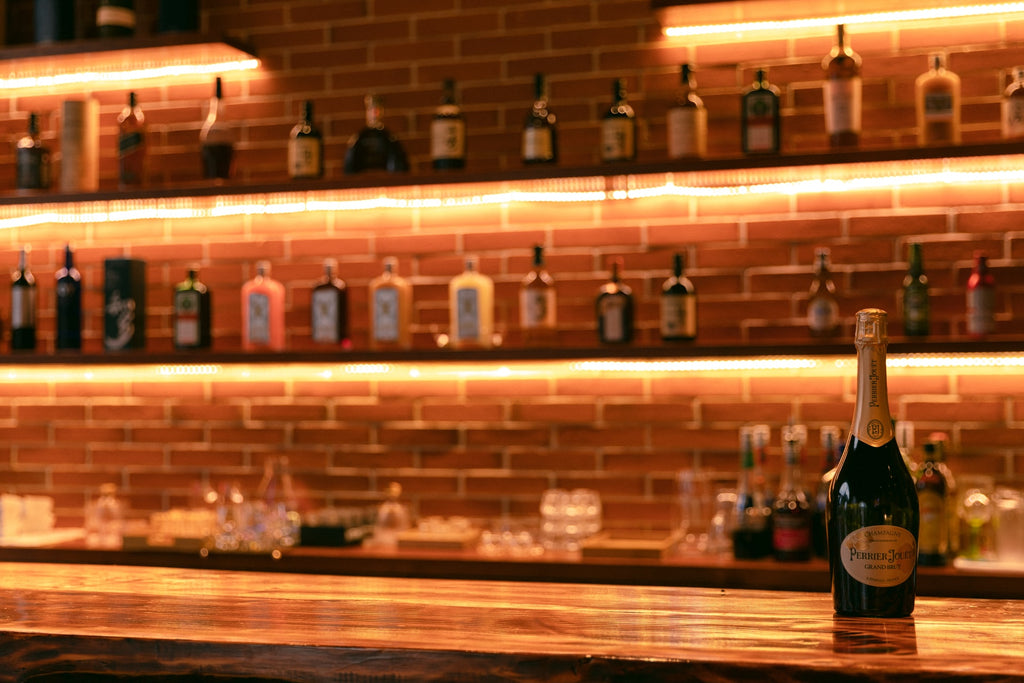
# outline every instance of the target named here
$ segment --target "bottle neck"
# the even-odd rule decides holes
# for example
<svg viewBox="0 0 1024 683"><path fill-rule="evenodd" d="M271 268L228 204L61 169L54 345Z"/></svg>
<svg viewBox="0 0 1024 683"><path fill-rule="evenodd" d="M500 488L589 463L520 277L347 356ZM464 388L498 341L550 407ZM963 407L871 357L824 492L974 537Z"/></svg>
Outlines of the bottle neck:
<svg viewBox="0 0 1024 683"><path fill-rule="evenodd" d="M886 343L882 341L858 344L857 396L852 427L853 434L857 439L873 446L881 446L894 438L893 429L887 394Z"/></svg>

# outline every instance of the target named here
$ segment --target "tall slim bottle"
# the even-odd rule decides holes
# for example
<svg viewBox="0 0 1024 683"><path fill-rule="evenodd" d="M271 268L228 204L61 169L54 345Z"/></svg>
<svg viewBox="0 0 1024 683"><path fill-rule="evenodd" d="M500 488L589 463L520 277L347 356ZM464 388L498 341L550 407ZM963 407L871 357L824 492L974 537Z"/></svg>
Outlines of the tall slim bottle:
<svg viewBox="0 0 1024 683"><path fill-rule="evenodd" d="M55 345L56 350L80 350L82 343L82 310L81 297L82 289L80 273L73 263L73 254L70 245L65 245L64 266L55 273L55 297L56 326Z"/></svg>
<svg viewBox="0 0 1024 683"><path fill-rule="evenodd" d="M556 292L554 280L545 267L543 246L535 244L531 271L523 278L520 287L519 301L520 305L520 325L526 345L541 345L553 343L556 335Z"/></svg>
<svg viewBox="0 0 1024 683"><path fill-rule="evenodd" d="M764 490L757 484L754 445L754 431L752 427L746 426L740 429L740 466L736 492L736 514L735 527L732 533L733 551L735 559L755 559L768 556L772 551L771 506L764 494Z"/></svg>
<svg viewBox="0 0 1024 683"><path fill-rule="evenodd" d="M466 153L466 123L456 95L456 87L454 79L444 79L442 86L442 96L440 104L436 109L430 127L430 146L432 165L435 170L461 169L465 167Z"/></svg>
<svg viewBox="0 0 1024 683"><path fill-rule="evenodd" d="M317 179L323 177L324 171L323 144L322 134L315 124L313 116L313 102L307 99L303 105L303 111L301 119L291 130L288 144L287 161L289 177L293 179Z"/></svg>
<svg viewBox="0 0 1024 683"><path fill-rule="evenodd" d="M601 157L604 162L630 161L636 159L636 121L634 111L628 102L625 84L622 79L616 79L612 86L612 104L603 116L601 128Z"/></svg>
<svg viewBox="0 0 1024 683"><path fill-rule="evenodd" d="M828 500L828 491L841 453L842 445L840 438L841 432L838 427L832 425L822 426L820 433L820 441L823 454L823 463L820 475L817 482L815 494L815 508L812 527L812 543L815 556L822 558L828 558L828 552L825 517Z"/></svg>
<svg viewBox="0 0 1024 683"><path fill-rule="evenodd" d="M680 87L676 94L676 100L674 106L668 110L667 119L668 153L670 159L692 159L706 157L707 137L707 111L702 100L697 93L692 70L689 64L682 64L680 72Z"/></svg>
<svg viewBox="0 0 1024 683"><path fill-rule="evenodd" d="M385 260L383 273L369 282L369 295L370 346L374 349L411 349L412 289L408 281L397 274L397 261L393 257Z"/></svg>
<svg viewBox="0 0 1024 683"><path fill-rule="evenodd" d="M600 289L595 302L598 338L602 344L626 344L632 341L634 330L634 306L631 288L620 280L621 259L615 259L612 263L612 269L610 279Z"/></svg>
<svg viewBox="0 0 1024 683"><path fill-rule="evenodd" d="M521 157L524 164L554 163L558 162L558 153L556 117L549 107L547 81L544 74L536 73L534 79L534 102L525 119L521 134Z"/></svg>
<svg viewBox="0 0 1024 683"><path fill-rule="evenodd" d="M887 314L881 309L865 309L857 312L855 340L858 360L856 405L849 438L829 490L827 516L829 559L834 607L837 614L846 616L901 617L910 615L914 610L920 515L917 493L896 441L888 404L886 374Z"/></svg>
<svg viewBox="0 0 1024 683"><path fill-rule="evenodd" d="M122 189L143 186L146 180L147 142L145 116L138 102L136 93L130 92L127 104L118 117L118 146L119 184Z"/></svg>
<svg viewBox="0 0 1024 683"><path fill-rule="evenodd" d="M835 43L830 52L824 59L822 65L826 75L823 87L826 129L830 145L832 149L855 148L860 142L862 101L861 57L848 46L844 25L837 26Z"/></svg>
<svg viewBox="0 0 1024 683"><path fill-rule="evenodd" d="M777 561L805 561L810 559L812 535L812 507L803 484L800 472L800 460L806 436L806 428L802 425L784 426L782 435L785 459L780 484L773 503L772 519L774 556Z"/></svg>
<svg viewBox="0 0 1024 683"><path fill-rule="evenodd" d="M810 287L807 308L807 321L810 334L815 337L835 337L839 332L840 325L838 300L836 296L836 286L830 272L830 250L826 248L816 248L815 253L815 273Z"/></svg>
<svg viewBox="0 0 1024 683"><path fill-rule="evenodd" d="M967 331L970 337L981 338L993 332L995 327L994 317L995 313L995 281L988 265L988 257L978 250L974 255L975 259L975 265L968 279L966 291Z"/></svg>
<svg viewBox="0 0 1024 683"><path fill-rule="evenodd" d="M196 268L188 269L187 278L175 287L173 298L173 316L172 325L174 346L178 349L196 349L209 348L212 342L211 325L211 295L207 286L198 279L198 272Z"/></svg>
<svg viewBox="0 0 1024 683"><path fill-rule="evenodd" d="M930 311L928 279L923 270L922 248L920 243L909 244L909 260L908 271L903 281L902 301L904 334L908 336L927 336L930 331Z"/></svg>
<svg viewBox="0 0 1024 683"><path fill-rule="evenodd" d="M493 323L494 303L493 282L491 278L479 272L476 257L466 258L464 272L454 277L449 284L450 330L450 339L454 348L486 348L491 346L493 341Z"/></svg>
<svg viewBox="0 0 1024 683"><path fill-rule="evenodd" d="M661 338L666 341L691 341L697 337L697 294L694 286L684 273L684 254L676 253L673 258L673 274L662 283L660 327Z"/></svg>
<svg viewBox="0 0 1024 683"><path fill-rule="evenodd" d="M259 261L256 266L256 276L244 284L241 291L242 301L242 347L246 350L264 350L279 351L285 348L285 296L284 285L270 277L270 263L266 261Z"/></svg>
<svg viewBox="0 0 1024 683"><path fill-rule="evenodd" d="M752 86L746 90L741 99L741 141L742 151L746 154L778 154L781 147L780 89L768 82L765 69L758 69Z"/></svg>
<svg viewBox="0 0 1024 683"><path fill-rule="evenodd" d="M919 564L927 566L944 566L948 561L950 529L947 513L947 498L951 494L944 473L940 467L935 442L924 443L921 472L916 483L920 512L919 552L918 559Z"/></svg>
<svg viewBox="0 0 1024 683"><path fill-rule="evenodd" d="M230 178L232 174L233 152L233 137L225 119L222 97L222 79L218 76L215 81L214 93L210 101L207 116L200 133L200 148L203 178L220 180Z"/></svg>
<svg viewBox="0 0 1024 683"><path fill-rule="evenodd" d="M11 350L34 350L36 346L36 285L34 276L27 263L27 250L23 247L20 252L17 270L12 273L10 318L11 334Z"/></svg>
<svg viewBox="0 0 1024 683"><path fill-rule="evenodd" d="M26 134L18 140L16 151L16 188L20 190L34 190L49 189L51 182L50 152L48 148L43 145L39 138L39 117L37 113L33 112L29 114Z"/></svg>
<svg viewBox="0 0 1024 683"><path fill-rule="evenodd" d="M960 110L961 85L959 76L946 68L946 58L944 53L935 53L929 56L930 69L919 76L915 83L915 92L917 135L918 145L950 145L959 144L961 139Z"/></svg>
<svg viewBox="0 0 1024 683"><path fill-rule="evenodd" d="M337 264L336 259L326 259L324 263L324 275L314 288L311 295L311 333L314 342L325 344L341 344L348 342L348 291L345 281L336 276Z"/></svg>
<svg viewBox="0 0 1024 683"><path fill-rule="evenodd" d="M1011 71L1014 79L1005 89L1001 103L1001 123L1002 135L1004 139L1017 139L1024 138L1024 66L1018 66Z"/></svg>

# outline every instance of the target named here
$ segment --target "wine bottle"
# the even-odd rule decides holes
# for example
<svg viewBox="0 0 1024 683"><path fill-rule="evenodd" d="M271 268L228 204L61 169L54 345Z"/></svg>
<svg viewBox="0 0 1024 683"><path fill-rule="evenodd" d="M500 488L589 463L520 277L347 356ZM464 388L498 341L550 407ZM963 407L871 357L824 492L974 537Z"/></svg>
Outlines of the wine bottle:
<svg viewBox="0 0 1024 683"><path fill-rule="evenodd" d="M662 283L660 327L661 338L666 341L690 341L696 338L697 332L696 316L697 306L697 293L692 283L684 274L684 254L678 253L673 256L673 274Z"/></svg>
<svg viewBox="0 0 1024 683"><path fill-rule="evenodd" d="M203 177L207 179L226 179L231 177L232 173L233 151L233 138L224 116L222 96L222 78L216 77L214 94L211 98L207 116L200 133L201 156Z"/></svg>
<svg viewBox="0 0 1024 683"><path fill-rule="evenodd" d="M12 273L10 316L11 322L11 350L34 350L36 346L36 285L34 276L27 263L27 249L23 247L20 251L17 270Z"/></svg>
<svg viewBox="0 0 1024 683"><path fill-rule="evenodd" d="M913 480L905 465L894 436L888 403L886 374L887 314L881 309L863 309L856 315L857 393L854 415L847 443L829 490L827 513L829 560L834 607L837 614L845 616L902 617L912 614L915 603L919 507Z"/></svg>
<svg viewBox="0 0 1024 683"><path fill-rule="evenodd" d="M520 286L519 302L520 306L520 324L525 342L529 345L543 345L553 343L556 333L556 293L554 280L545 267L543 245L534 245L532 268L523 279Z"/></svg>
<svg viewBox="0 0 1024 683"><path fill-rule="evenodd" d="M311 295L311 328L313 342L325 344L339 344L348 342L348 290L345 282L336 275L337 263L335 259L325 259L324 264L324 276L314 288Z"/></svg>
<svg viewBox="0 0 1024 683"><path fill-rule="evenodd" d="M147 146L145 116L138 104L136 93L130 92L127 105L118 116L118 147L119 185L123 189L145 185L146 173Z"/></svg>
<svg viewBox="0 0 1024 683"><path fill-rule="evenodd" d="M741 99L741 137L742 151L746 154L774 154L780 151L781 144L780 97L778 88L767 81L766 70L757 69L752 86L746 90Z"/></svg>
<svg viewBox="0 0 1024 683"><path fill-rule="evenodd" d="M383 273L369 282L370 346L375 349L407 349L411 347L412 292L410 283L397 274L396 259L390 258L385 261Z"/></svg>
<svg viewBox="0 0 1024 683"><path fill-rule="evenodd" d="M558 159L556 116L549 108L546 76L538 72L534 78L534 102L525 119L521 135L521 156L523 163L529 164L548 163L556 163Z"/></svg>
<svg viewBox="0 0 1024 683"><path fill-rule="evenodd" d="M602 344L626 344L632 341L634 329L633 297L631 288L620 280L621 258L613 260L610 279L600 289L595 302L598 338Z"/></svg>
<svg viewBox="0 0 1024 683"><path fill-rule="evenodd" d="M209 348L212 342L211 323L212 312L211 295L207 286L198 279L198 272L196 268L189 268L186 279L175 287L173 298L173 318L172 323L174 347L178 349L200 349Z"/></svg>
<svg viewBox="0 0 1024 683"><path fill-rule="evenodd" d="M815 502L815 509L812 525L812 544L815 556L822 558L828 558L828 551L825 519L826 515L828 492L842 448L841 431L837 426L827 425L820 429L820 442L823 453L822 468L817 483Z"/></svg>
<svg viewBox="0 0 1024 683"><path fill-rule="evenodd" d="M465 167L466 153L466 123L456 95L456 88L454 79L444 79L442 86L442 96L441 101L434 114L430 129L430 144L432 167L437 170L461 169Z"/></svg>
<svg viewBox="0 0 1024 683"><path fill-rule="evenodd" d="M921 472L916 484L920 513L919 550L918 563L927 566L944 566L947 562L949 551L949 526L947 516L947 484L944 474L938 465L936 454L936 443L924 443L923 450L924 454Z"/></svg>
<svg viewBox="0 0 1024 683"><path fill-rule="evenodd" d="M707 135L707 111L702 100L697 93L692 70L689 64L683 64L680 71L680 87L676 94L675 105L668 110L667 121L668 152L671 159L692 159L706 157Z"/></svg>
<svg viewBox="0 0 1024 683"><path fill-rule="evenodd" d="M995 309L995 280L989 268L987 255L977 250L974 255L975 261L974 267L968 279L966 291L967 327L967 332L971 337L980 338L992 333L995 327L994 319Z"/></svg>
<svg viewBox="0 0 1024 683"><path fill-rule="evenodd" d="M775 496L772 513L773 547L775 559L779 561L806 561L810 559L811 547L812 507L803 485L800 470L800 461L806 439L806 428L802 425L789 425L783 429L784 463L779 488Z"/></svg>
<svg viewBox="0 0 1024 683"><path fill-rule="evenodd" d="M755 482L754 430L749 425L740 429L740 465L736 491L736 513L735 526L732 533L733 552L735 559L756 559L768 556L772 551L771 509L762 489Z"/></svg>
<svg viewBox="0 0 1024 683"><path fill-rule="evenodd" d="M408 162L403 146L384 126L382 111L383 103L381 98L374 94L367 94L364 99L366 126L350 139L344 162L343 172L350 174L372 171L405 172L409 170Z"/></svg>
<svg viewBox="0 0 1024 683"><path fill-rule="evenodd" d="M55 308L56 320L55 349L60 350L80 350L82 343L82 306L81 299L82 289L80 273L73 263L73 253L70 245L65 245L64 266L55 273Z"/></svg>
<svg viewBox="0 0 1024 683"><path fill-rule="evenodd" d="M486 348L492 346L493 332L493 309L494 305L493 282L491 278L479 272L476 257L468 257L465 262L465 270L450 281L449 286L450 330L450 340L453 348Z"/></svg>
<svg viewBox="0 0 1024 683"><path fill-rule="evenodd" d="M313 117L313 102L307 99L303 105L303 112L301 120L291 129L288 145L288 172L291 179L314 179L321 178L324 173L323 142L322 134L315 125Z"/></svg>
<svg viewBox="0 0 1024 683"><path fill-rule="evenodd" d="M946 58L944 53L935 53L929 56L930 69L919 76L915 83L915 92L917 135L918 145L948 145L959 144L961 139L960 118L960 102L961 92L959 76L946 68Z"/></svg>
<svg viewBox="0 0 1024 683"><path fill-rule="evenodd" d="M242 347L246 350L264 350L279 351L285 348L285 315L284 285L270 277L270 262L260 260L256 265L256 276L242 286Z"/></svg>
<svg viewBox="0 0 1024 683"><path fill-rule="evenodd" d="M1001 125L1003 139L1017 139L1024 138L1024 66L1014 68L1012 72L1014 80L1005 88L1001 102Z"/></svg>
<svg viewBox="0 0 1024 683"><path fill-rule="evenodd" d="M829 139L830 148L836 149L857 147L860 141L862 101L861 58L847 45L844 25L839 24L836 31L836 41L829 54L823 59L823 67L826 76L823 87L826 129Z"/></svg>
<svg viewBox="0 0 1024 683"><path fill-rule="evenodd" d="M612 86L612 104L603 116L601 130L602 139L601 150L601 157L603 162L612 162L631 161L636 158L636 121L634 111L628 102L625 84L622 79L616 79Z"/></svg>
<svg viewBox="0 0 1024 683"><path fill-rule="evenodd" d="M133 0L100 0L96 13L96 25L99 38L106 38L129 37L134 35L136 26L136 14Z"/></svg>
<svg viewBox="0 0 1024 683"><path fill-rule="evenodd" d="M948 529L949 559L954 558L959 554L961 547L961 540L958 491L956 480L948 463L949 443L948 435L944 432L934 432L929 435L928 440L934 447L934 462L945 481L946 491L945 501L946 505L945 515Z"/></svg>
<svg viewBox="0 0 1024 683"><path fill-rule="evenodd" d="M904 333L908 336L927 336L930 331L930 312L928 278L923 272L922 249L921 244L916 242L909 245L909 262L908 271L903 281L902 301Z"/></svg>
<svg viewBox="0 0 1024 683"><path fill-rule="evenodd" d="M16 162L16 188L20 190L34 190L49 189L51 180L50 152L41 142L39 138L39 115L34 112L29 114L26 134L17 141Z"/></svg>
<svg viewBox="0 0 1024 683"><path fill-rule="evenodd" d="M835 337L839 332L840 323L838 301L836 297L836 286L830 271L830 250L826 248L816 248L815 253L815 273L810 287L807 308L807 321L810 334L815 337Z"/></svg>

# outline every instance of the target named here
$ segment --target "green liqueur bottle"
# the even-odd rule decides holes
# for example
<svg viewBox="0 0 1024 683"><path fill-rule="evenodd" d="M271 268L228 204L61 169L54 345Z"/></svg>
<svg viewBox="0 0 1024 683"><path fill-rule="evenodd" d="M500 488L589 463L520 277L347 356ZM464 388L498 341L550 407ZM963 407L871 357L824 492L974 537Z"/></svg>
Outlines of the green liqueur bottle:
<svg viewBox="0 0 1024 683"><path fill-rule="evenodd" d="M780 125L780 97L778 88L768 82L765 69L758 69L754 81L742 96L741 119L741 141L743 154L779 154L781 144Z"/></svg>
<svg viewBox="0 0 1024 683"><path fill-rule="evenodd" d="M908 271L904 279L902 296L904 332L906 336L928 336L930 329L928 278L923 272L922 251L921 244L912 242L909 246L909 258Z"/></svg>

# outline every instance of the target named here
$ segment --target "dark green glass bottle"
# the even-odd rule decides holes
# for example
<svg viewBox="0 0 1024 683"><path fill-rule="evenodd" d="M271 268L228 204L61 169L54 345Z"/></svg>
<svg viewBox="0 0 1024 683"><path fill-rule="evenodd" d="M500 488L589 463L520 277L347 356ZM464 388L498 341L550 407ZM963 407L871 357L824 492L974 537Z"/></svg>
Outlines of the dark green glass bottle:
<svg viewBox="0 0 1024 683"><path fill-rule="evenodd" d="M910 243L909 248L909 258L908 271L904 280L902 297L904 333L908 336L927 336L930 331L930 316L928 278L923 272L922 249L920 243Z"/></svg>

